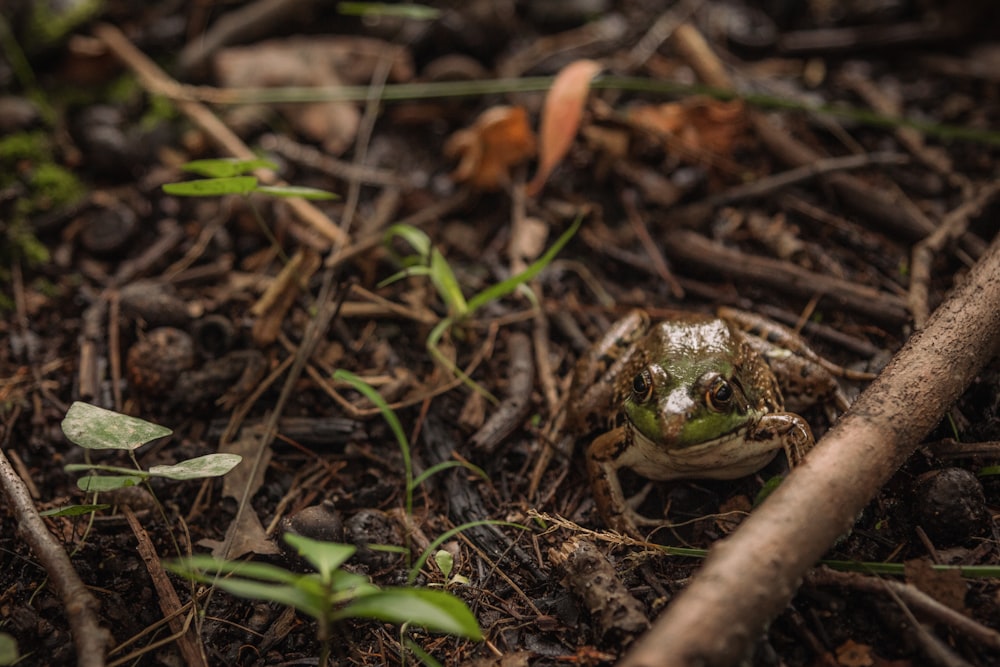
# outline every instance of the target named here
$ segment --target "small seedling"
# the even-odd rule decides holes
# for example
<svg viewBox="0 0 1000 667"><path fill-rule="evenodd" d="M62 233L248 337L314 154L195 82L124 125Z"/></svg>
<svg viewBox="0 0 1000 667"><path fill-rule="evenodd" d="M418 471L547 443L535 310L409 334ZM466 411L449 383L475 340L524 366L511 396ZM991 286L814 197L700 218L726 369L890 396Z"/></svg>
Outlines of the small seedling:
<svg viewBox="0 0 1000 667"><path fill-rule="evenodd" d="M182 170L206 177L195 180L164 184L162 189L168 194L179 196L204 197L211 196L261 194L276 197L298 197L306 199L321 200L335 199L337 195L320 189L298 186L273 186L261 185L257 177L249 174L258 169L278 169L277 165L266 159L245 160L221 158L191 161L181 166Z"/></svg>
<svg viewBox="0 0 1000 667"><path fill-rule="evenodd" d="M318 571L305 574L298 574L277 566L264 563L226 561L202 554L164 563L166 568L193 581L212 583L232 594L244 598L273 601L290 606L315 618L318 623L317 637L322 647L319 665L328 665L332 625L345 619L360 618L416 626L478 641L483 637L475 618L464 602L448 592L410 587L404 588L379 588L362 576L340 568L357 551L355 546L318 541L287 533L283 538Z"/></svg>
<svg viewBox="0 0 1000 667"><path fill-rule="evenodd" d="M88 450L114 449L127 451L133 462L134 468L95 464L70 464L64 468L70 472L86 471L114 473L109 475L91 475L80 478L77 482L79 488L87 492L109 491L131 486L154 477L182 480L197 479L224 475L240 463L242 457L236 454L218 453L189 459L170 465L157 465L143 471L135 457L135 450L140 446L171 434L171 430L157 424L81 402L73 402L62 423L63 432L70 441ZM57 510L52 514L82 513L98 509L102 506L74 506Z"/></svg>
<svg viewBox="0 0 1000 667"><path fill-rule="evenodd" d="M414 490L427 479L433 475L444 470L456 467L464 467L488 481L488 477L482 469L468 462L453 460L443 461L428 468L414 479L410 453L410 443L395 413L377 391L358 376L343 369L338 369L333 376L334 380L347 382L356 390L360 392L378 408L392 431L398 442L403 460L406 483L405 496L405 509L407 516L412 515Z"/></svg>
<svg viewBox="0 0 1000 667"><path fill-rule="evenodd" d="M542 256L520 273L484 289L467 300L454 273L439 250L431 244L429 237L422 231L409 225L394 225L387 230L384 240L387 247L396 236L406 241L415 251L415 255L399 258L404 269L380 282L381 287L406 277L424 275L429 277L448 309L448 316L439 321L428 335L425 343L429 352L436 361L481 393L496 401L490 394L477 385L440 352L438 344L447 331L471 317L477 310L486 304L510 294L532 279L553 261L556 256L575 234L582 223L582 218L578 218Z"/></svg>

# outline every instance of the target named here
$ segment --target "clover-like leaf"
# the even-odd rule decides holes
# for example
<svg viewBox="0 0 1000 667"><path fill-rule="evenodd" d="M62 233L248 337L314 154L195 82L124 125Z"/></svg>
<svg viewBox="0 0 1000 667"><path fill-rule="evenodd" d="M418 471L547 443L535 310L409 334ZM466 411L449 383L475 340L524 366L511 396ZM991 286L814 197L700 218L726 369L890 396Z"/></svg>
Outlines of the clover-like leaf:
<svg viewBox="0 0 1000 667"><path fill-rule="evenodd" d="M61 425L64 433L71 442L87 449L110 449L133 450L151 441L170 435L172 430L150 422L81 402L74 402L70 407Z"/></svg>
<svg viewBox="0 0 1000 667"><path fill-rule="evenodd" d="M158 465L150 467L148 473L153 476L179 480L195 479L222 476L229 472L242 461L242 457L236 454L224 453L216 453L185 460L172 465Z"/></svg>

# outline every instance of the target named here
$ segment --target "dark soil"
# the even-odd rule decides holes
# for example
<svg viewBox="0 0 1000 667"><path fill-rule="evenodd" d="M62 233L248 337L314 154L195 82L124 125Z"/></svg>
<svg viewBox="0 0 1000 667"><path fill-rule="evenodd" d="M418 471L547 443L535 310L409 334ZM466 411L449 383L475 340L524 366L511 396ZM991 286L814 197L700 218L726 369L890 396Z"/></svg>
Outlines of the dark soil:
<svg viewBox="0 0 1000 667"><path fill-rule="evenodd" d="M277 418L264 473L246 507L268 538L242 533L234 554L304 570L279 537L286 530L363 547L347 566L381 586L406 585L407 559L365 544L411 545L412 558L453 526L484 519L521 524L471 528L444 542L465 582L449 587L473 610L487 641L477 643L408 628L406 637L444 664L611 664L698 570L699 558L672 556L584 531L604 528L589 490L580 439L573 456L555 454L533 495L529 485L578 356L618 318L637 306L657 317L734 305L795 328L816 352L848 368L877 372L915 329L908 305L914 246L969 201L981 202L959 216L969 225L932 255L926 307L933 310L997 235L996 179L1000 120L995 10L990 2L774 3L698 2L691 19L726 64L738 91L793 105L782 110L759 98L745 107L685 92L641 92L626 84L593 90L571 149L536 197L523 194L536 160L513 159L493 181L482 163L463 175L448 140L465 127L487 162L524 140L511 129L474 126L481 112L502 105L522 106L537 129L545 92L505 91L370 104L338 103L296 121L301 105L210 106L249 147L276 162L283 180L340 194L315 206L346 233L326 233L284 201L257 197L176 198L160 186L189 178L179 167L188 160L229 156L217 136L136 76L95 25L109 23L183 84L223 85L205 36L246 18L233 3L108 3L100 14L46 40L38 28L41 3L15 3L6 19L0 76L0 361L0 443L41 511L90 501L63 466L85 461L85 451L65 439L59 425L73 401L89 402L168 426L174 435L137 451L143 468L224 450L255 458L265 426ZM607 74L694 85L704 75L671 38L640 42L667 9L657 2L506 2L435 3L436 19L359 18L338 14L334 3L299 2L261 24L235 29L231 44L256 44L268 67L280 57L263 40L335 41L337 54L376 45L375 55L353 56L331 75L314 55L269 78L254 64L231 87L369 85L377 99L381 84L549 77L574 60L595 59ZM1000 631L995 579L937 576L917 564L998 565L996 446L1000 438L1000 366L993 360L916 454L896 474L827 557L839 561L910 563L905 580L974 622ZM161 558L208 551L225 540L249 477L235 481L158 481L148 489L101 496L111 507L86 517L45 519L100 605L99 621L114 637L113 660L146 665L182 665L162 604L121 507L131 506ZM752 650L755 665L895 665L952 664L997 665L1000 652L941 616L915 611L884 591L820 576L809 579ZM14 636L25 665L66 665L76 661L64 602L18 531L20 519L7 501L0 508L0 632ZM200 611L200 648L211 665L318 664L317 625L307 615L216 591ZM658 543L704 549L734 530L768 481L786 468L783 457L755 475L735 481L686 481L653 485L640 510L677 524L651 536ZM383 285L413 248L382 236L393 223L417 225L446 259L467 298L523 269L582 215L583 227L524 293L493 300L462 321L423 274ZM338 664L396 664L416 660L394 625L352 620L334 627L333 658ZM332 374L338 368L360 375L392 403L412 446L414 475L448 459L480 465L488 482L460 467L436 474L416 489L412 517L405 517L405 466L396 439L377 408ZM815 157L870 156L870 162L727 201L735 188L801 165L760 133L754 114ZM600 585L639 622L608 621L584 598L579 579ZM920 129L802 110L821 104L919 120ZM460 320L442 336L439 349L479 387L472 390L427 351L428 335L449 314ZM637 112L675 101L678 126L641 126ZM559 555L573 537L596 549L581 568ZM804 412L818 438L829 427L830 414L819 406ZM426 565L417 585L444 585L440 569ZM192 584L170 575L182 605L192 599ZM95 451L94 462L129 466L126 456ZM641 491L646 480L625 474L628 490ZM303 371L292 359L315 342ZM873 290L855 298L844 285ZM849 395L866 383L843 381Z"/></svg>

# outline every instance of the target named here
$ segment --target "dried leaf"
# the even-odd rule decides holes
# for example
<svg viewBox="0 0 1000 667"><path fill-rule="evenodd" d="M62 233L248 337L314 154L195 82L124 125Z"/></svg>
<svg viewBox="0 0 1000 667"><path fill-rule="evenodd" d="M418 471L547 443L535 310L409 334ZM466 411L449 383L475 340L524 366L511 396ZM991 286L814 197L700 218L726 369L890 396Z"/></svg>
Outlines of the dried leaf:
<svg viewBox="0 0 1000 667"><path fill-rule="evenodd" d="M510 172L512 168L522 163L535 154L536 144L535 137L528 123L526 110L522 107L498 106L485 110L471 127L455 132L445 144L444 152L447 157L459 157L460 161L451 178L459 182L467 182L479 190L496 190L510 183Z"/></svg>
<svg viewBox="0 0 1000 667"><path fill-rule="evenodd" d="M968 585L963 578L960 571L956 569L936 570L929 560L923 559L913 559L904 562L904 570L907 581L920 590L946 606L959 612L965 613L965 598L968 591Z"/></svg>
<svg viewBox="0 0 1000 667"><path fill-rule="evenodd" d="M527 187L528 197L537 195L554 169L561 161L568 150L579 127L585 102L590 89L590 81L603 69L599 63L589 60L578 60L564 67L556 77L546 97L542 114L540 137L540 159L537 173Z"/></svg>
<svg viewBox="0 0 1000 667"><path fill-rule="evenodd" d="M876 663L870 646L857 643L852 640L848 640L836 648L836 654L837 664L843 667L870 667Z"/></svg>
<svg viewBox="0 0 1000 667"><path fill-rule="evenodd" d="M632 107L628 114L630 121L658 133L676 138L683 148L696 153L706 152L729 158L739 141L744 135L747 122L744 103L740 100L722 101L694 96L679 102Z"/></svg>

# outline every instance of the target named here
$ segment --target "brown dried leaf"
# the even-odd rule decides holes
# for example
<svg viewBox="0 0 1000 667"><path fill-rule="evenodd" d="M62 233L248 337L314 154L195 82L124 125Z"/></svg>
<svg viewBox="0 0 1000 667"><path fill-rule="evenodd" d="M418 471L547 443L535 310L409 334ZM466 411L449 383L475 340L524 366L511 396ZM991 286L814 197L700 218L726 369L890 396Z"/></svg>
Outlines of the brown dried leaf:
<svg viewBox="0 0 1000 667"><path fill-rule="evenodd" d="M836 648L836 654L837 664L843 667L871 667L876 663L872 653L872 648L868 645L856 643L852 640L848 640Z"/></svg>
<svg viewBox="0 0 1000 667"><path fill-rule="evenodd" d="M965 598L969 587L957 569L943 570L936 570L927 559L914 559L904 562L904 572L908 582L942 604L956 611L965 613Z"/></svg>
<svg viewBox="0 0 1000 667"><path fill-rule="evenodd" d="M700 97L692 97L679 102L632 107L628 114L630 121L658 133L674 137L683 148L693 152L708 152L719 156L730 157L739 141L744 136L747 123L745 106L741 100L722 101Z"/></svg>
<svg viewBox="0 0 1000 667"><path fill-rule="evenodd" d="M457 131L449 138L444 147L445 156L461 158L459 164L452 174L452 178L459 182L467 182L479 190L496 190L510 183L510 170L535 154L536 140L527 120L527 113L523 107L497 106L486 110L477 119L473 126Z"/></svg>
<svg viewBox="0 0 1000 667"><path fill-rule="evenodd" d="M599 63L589 60L578 60L564 67L556 77L546 97L542 113L540 136L540 159L537 173L527 187L526 192L529 196L537 195L554 169L561 161L568 150L579 127L585 102L590 89L590 81L603 69Z"/></svg>

